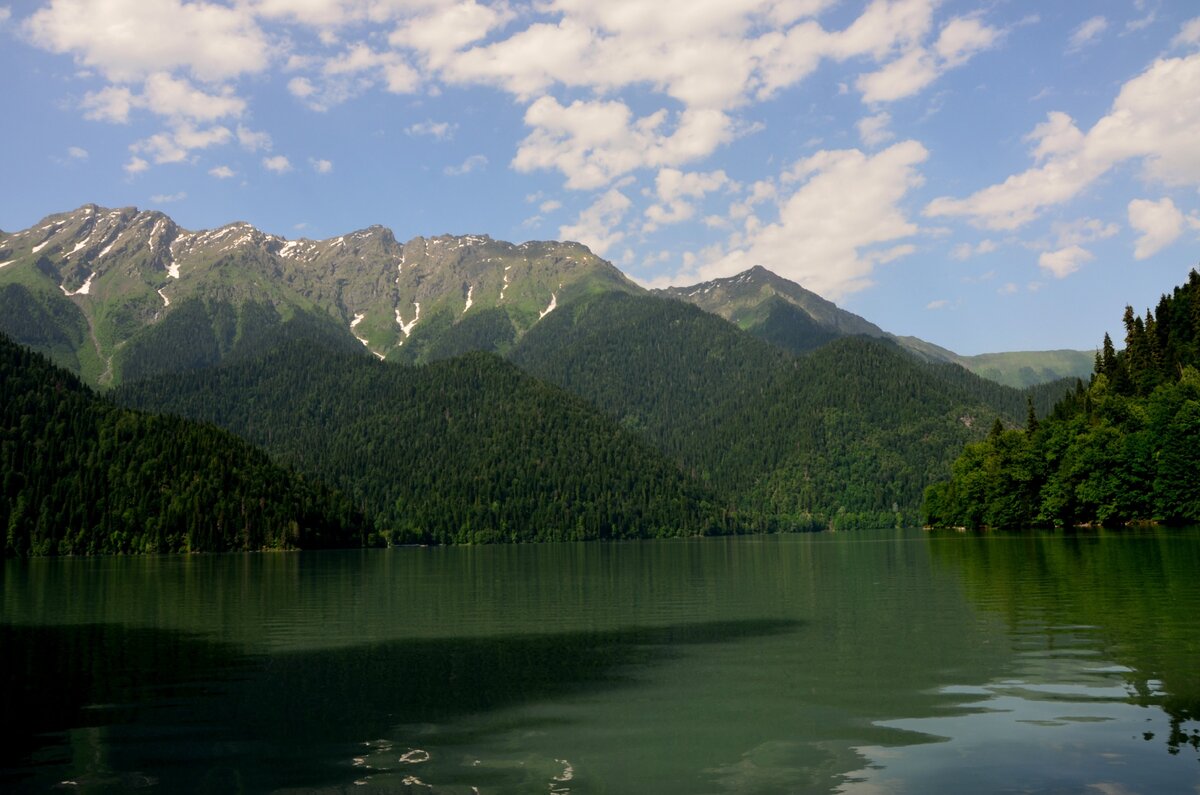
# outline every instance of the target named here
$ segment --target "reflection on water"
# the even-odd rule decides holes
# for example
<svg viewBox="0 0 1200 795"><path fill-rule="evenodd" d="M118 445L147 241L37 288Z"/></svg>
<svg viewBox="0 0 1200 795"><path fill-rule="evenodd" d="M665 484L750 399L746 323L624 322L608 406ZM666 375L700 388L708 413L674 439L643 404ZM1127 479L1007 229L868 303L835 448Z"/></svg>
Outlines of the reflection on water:
<svg viewBox="0 0 1200 795"><path fill-rule="evenodd" d="M1123 792L1193 791L1199 783L1200 616L1197 611L1200 534L1194 531L1036 535L891 533L335 553L38 561L6 564L0 590L0 680L13 698L0 751L0 789L21 791L162 792L726 793Z"/></svg>

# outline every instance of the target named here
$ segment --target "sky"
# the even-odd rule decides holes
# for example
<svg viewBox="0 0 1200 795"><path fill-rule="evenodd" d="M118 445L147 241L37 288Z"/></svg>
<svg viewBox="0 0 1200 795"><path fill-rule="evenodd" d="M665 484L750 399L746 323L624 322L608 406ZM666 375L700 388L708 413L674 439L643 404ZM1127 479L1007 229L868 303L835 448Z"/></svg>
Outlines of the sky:
<svg viewBox="0 0 1200 795"><path fill-rule="evenodd" d="M1128 303L1142 313L1200 264L1200 2L1189 0L498 0L0 0L0 229L12 232L83 204L162 210L191 231L242 221L286 238L326 238L382 223L402 241L421 235L484 233L503 240L577 239L646 286L687 285L762 265L898 334L915 335L960 353L1097 347L1105 331L1122 343L1121 314Z"/></svg>

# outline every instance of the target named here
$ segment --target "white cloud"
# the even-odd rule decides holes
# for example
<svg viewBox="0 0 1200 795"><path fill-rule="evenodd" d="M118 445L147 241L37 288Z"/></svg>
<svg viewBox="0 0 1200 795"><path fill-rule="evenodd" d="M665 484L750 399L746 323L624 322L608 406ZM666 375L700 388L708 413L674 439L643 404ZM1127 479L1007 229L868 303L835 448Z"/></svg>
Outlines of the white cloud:
<svg viewBox="0 0 1200 795"><path fill-rule="evenodd" d="M547 169L558 170L567 178L566 187L573 189L592 189L601 187L638 168L680 165L711 153L716 147L734 136L732 121L724 112L687 109L680 114L674 131L668 134L661 130L668 120L665 109L635 120L629 107L620 101L575 101L566 107L548 95L537 100L526 110L525 123L534 129L521 143L511 165L519 172Z"/></svg>
<svg viewBox="0 0 1200 795"><path fill-rule="evenodd" d="M149 163L144 159L133 155L128 162L122 167L130 176L146 171L149 167Z"/></svg>
<svg viewBox="0 0 1200 795"><path fill-rule="evenodd" d="M554 200L548 200L541 203L539 207L540 212L545 213L551 213L561 208L562 206L561 202Z"/></svg>
<svg viewBox="0 0 1200 795"><path fill-rule="evenodd" d="M874 148L892 139L894 135L888 128L891 123L891 115L886 112L882 112L862 118L856 125L860 138L865 146Z"/></svg>
<svg viewBox="0 0 1200 795"><path fill-rule="evenodd" d="M1008 282L997 289L997 293L1001 295L1011 295L1015 294L1020 290L1017 284L1012 282Z"/></svg>
<svg viewBox="0 0 1200 795"><path fill-rule="evenodd" d="M833 300L868 286L874 267L913 253L914 245L898 242L918 234L918 226L907 218L901 204L910 190L923 183L917 168L929 155L918 141L902 141L872 156L857 150L821 151L797 163L780 177L784 185L799 184L792 194L780 197L778 219L765 223L752 214L721 250L705 252L706 264L676 276L677 283L690 283L734 274L759 264Z"/></svg>
<svg viewBox="0 0 1200 795"><path fill-rule="evenodd" d="M1039 257L1038 266L1052 273L1056 278L1061 279L1078 270L1081 265L1094 259L1093 255L1087 250L1078 245L1073 245L1054 251L1043 252Z"/></svg>
<svg viewBox="0 0 1200 795"><path fill-rule="evenodd" d="M67 152L69 158L75 160L87 160L89 156L89 152L84 148L77 146L69 146Z"/></svg>
<svg viewBox="0 0 1200 795"><path fill-rule="evenodd" d="M233 177L237 174L232 169L225 165L220 165L209 170L209 174L218 179L228 179Z"/></svg>
<svg viewBox="0 0 1200 795"><path fill-rule="evenodd" d="M217 94L210 94L195 88L189 81L158 71L147 78L138 105L158 115L170 118L187 119L202 122L212 122L223 118L240 116L245 110L246 102L235 96L231 87L222 87Z"/></svg>
<svg viewBox="0 0 1200 795"><path fill-rule="evenodd" d="M317 174L330 174L333 170L333 164L330 160L310 158L309 163Z"/></svg>
<svg viewBox="0 0 1200 795"><path fill-rule="evenodd" d="M461 164L454 166L448 166L443 169L443 173L450 176L462 176L481 169L485 167L489 162L487 157L481 154L476 154L468 157Z"/></svg>
<svg viewBox="0 0 1200 795"><path fill-rule="evenodd" d="M1052 113L1031 134L1037 166L962 199L940 197L929 203L924 212L930 216L965 216L977 225L1000 230L1016 229L1037 217L1043 209L1070 201L1118 164L1131 159L1141 159L1144 178L1170 186L1200 185L1200 147L1195 147L1195 130L1200 128L1200 94L1194 87L1200 84L1200 53L1184 58L1160 59L1123 86L1108 113L1084 135L1065 113Z"/></svg>
<svg viewBox="0 0 1200 795"><path fill-rule="evenodd" d="M151 196L151 201L156 204L164 204L176 202L186 199L188 193L181 191L174 194L158 194Z"/></svg>
<svg viewBox="0 0 1200 795"><path fill-rule="evenodd" d="M946 307L949 303L949 301L945 299L939 299L928 302L925 307L928 310L937 310Z"/></svg>
<svg viewBox="0 0 1200 795"><path fill-rule="evenodd" d="M85 111L84 115L87 119L117 123L128 123L130 111L135 107L135 98L131 90L125 87L110 86L95 92L88 92L81 103L81 108Z"/></svg>
<svg viewBox="0 0 1200 795"><path fill-rule="evenodd" d="M1096 43L1109 26L1106 18L1102 16L1094 16L1079 25L1069 37L1067 51L1071 53L1077 52L1086 47Z"/></svg>
<svg viewBox="0 0 1200 795"><path fill-rule="evenodd" d="M278 174L286 173L292 170L292 166L288 158L282 155L262 158L262 166L267 169Z"/></svg>
<svg viewBox="0 0 1200 795"><path fill-rule="evenodd" d="M225 144L233 138L232 134L227 128L220 126L199 129L188 123L182 123L171 130L158 133L131 145L130 150L136 154L149 156L155 164L176 163L185 161L192 150Z"/></svg>
<svg viewBox="0 0 1200 795"><path fill-rule="evenodd" d="M431 120L412 124L404 130L409 136L428 136L440 141L451 139L458 127L457 123L443 122L435 122Z"/></svg>
<svg viewBox="0 0 1200 795"><path fill-rule="evenodd" d="M148 3L143 0L53 0L32 15L25 26L34 43L56 53L71 53L80 65L95 69L116 82L136 81L155 73L183 69L202 80L219 80L261 71L267 66L272 46L246 6L232 7L202 0L186 3L177 0L158 0Z"/></svg>
<svg viewBox="0 0 1200 795"><path fill-rule="evenodd" d="M643 226L643 232L652 232L662 225L677 223L691 218L695 213L694 200L700 200L707 194L730 184L730 181L723 170L705 173L697 172L686 173L672 168L659 169L656 179L656 192L659 202L648 207L645 213L648 220Z"/></svg>
<svg viewBox="0 0 1200 795"><path fill-rule="evenodd" d="M0 6L0 28L7 23L11 17L11 9L6 6Z"/></svg>
<svg viewBox="0 0 1200 795"><path fill-rule="evenodd" d="M270 134L264 131L255 131L239 124L236 129L236 134L239 145L244 149L251 152L264 151L270 151L273 144Z"/></svg>
<svg viewBox="0 0 1200 795"><path fill-rule="evenodd" d="M1185 217L1170 198L1164 198L1157 202L1144 199L1135 199L1128 203L1128 217L1130 225L1141 234L1135 242L1134 258L1138 260L1147 259L1176 241L1183 231L1185 222Z"/></svg>
<svg viewBox="0 0 1200 795"><path fill-rule="evenodd" d="M617 189L613 188L604 193L590 206L579 214L575 224L560 226L559 237L564 240L573 240L588 246L597 255L602 256L624 238L624 233L619 231L619 227L632 202Z"/></svg>
<svg viewBox="0 0 1200 795"><path fill-rule="evenodd" d="M1184 47L1200 45L1200 16L1190 20L1183 25L1180 31L1172 41L1172 47Z"/></svg>

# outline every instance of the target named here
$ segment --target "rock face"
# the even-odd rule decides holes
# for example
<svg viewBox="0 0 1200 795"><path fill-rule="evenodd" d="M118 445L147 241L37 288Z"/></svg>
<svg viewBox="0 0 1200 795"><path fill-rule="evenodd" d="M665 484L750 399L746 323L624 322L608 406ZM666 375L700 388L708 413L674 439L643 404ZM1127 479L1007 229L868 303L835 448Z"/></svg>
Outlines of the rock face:
<svg viewBox="0 0 1200 795"><path fill-rule="evenodd" d="M188 232L161 212L84 206L72 212L49 216L30 229L0 235L0 331L47 354L95 384L117 383L126 375L132 351L163 346L160 336L175 345L191 343L213 349L202 356L183 356L190 366L208 364L240 348L257 347L249 337L288 328L331 340L356 340L378 357L420 360L437 356L445 336L451 332L479 347L503 348L565 299L600 290L639 291L615 268L577 243L531 242L516 245L481 236L416 238L402 245L387 228L376 226L325 240L287 240L238 221L210 231Z"/></svg>

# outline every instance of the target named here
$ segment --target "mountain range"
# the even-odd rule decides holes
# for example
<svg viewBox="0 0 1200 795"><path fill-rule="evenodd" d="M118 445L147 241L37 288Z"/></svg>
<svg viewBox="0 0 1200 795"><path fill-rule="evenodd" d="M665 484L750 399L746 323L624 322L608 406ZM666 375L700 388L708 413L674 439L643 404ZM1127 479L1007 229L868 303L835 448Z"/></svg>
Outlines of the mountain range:
<svg viewBox="0 0 1200 795"><path fill-rule="evenodd" d="M909 524L917 521L924 488L946 477L956 454L995 423L1018 426L1030 410L1043 417L1077 379L1061 379L1021 390L978 376L947 350L894 335L761 268L681 290L647 291L577 243L505 243L482 236L418 238L401 244L382 226L323 241L288 241L240 223L205 232L184 231L163 214L88 206L0 238L0 331L106 391L104 417L173 415L185 437L216 425L263 453L289 477L328 491L324 516L360 529L340 536L358 543L463 542L607 538ZM0 518L28 552L127 549L122 517L72 514L70 544L58 537L53 513L33 516L31 502L63 491L34 457L9 453ZM194 526L204 507L190 494L190 525L174 519L139 549L238 548L305 543L306 526L276 509L266 535L225 530L200 539ZM168 499L186 482L212 482L212 474L155 481L165 443L157 441L116 468L91 451L64 478L98 487L124 467L136 470ZM61 416L56 390L22 391L22 384L67 383L35 358L17 358L43 375L6 384L6 401ZM0 439L25 438L30 421L13 413ZM121 516L154 514L149 502Z"/></svg>
<svg viewBox="0 0 1200 795"><path fill-rule="evenodd" d="M1058 351L964 357L916 338L897 336L758 266L736 276L687 287L648 292L580 244L559 242L505 243L483 235L419 237L400 244L389 230L378 225L326 240L287 240L239 222L203 232L186 231L161 212L88 206L47 217L30 229L0 235L0 331L45 354L94 385L107 386L161 372L184 370L262 353L284 340L300 336L346 347L355 340L376 356L393 361L423 362L480 349L505 354L526 331L557 308L585 296L611 292L658 296L692 303L769 342L799 354L842 336L863 335L890 340L928 360L953 362L993 380L1019 387L1090 373L1092 352Z"/></svg>

